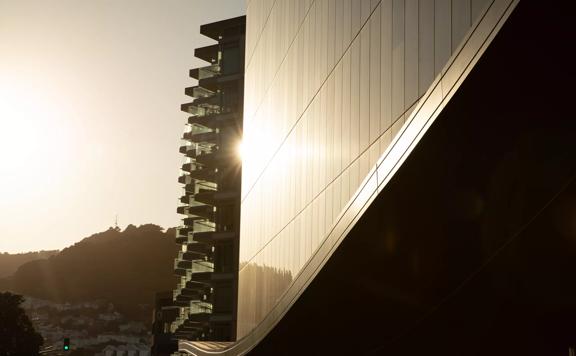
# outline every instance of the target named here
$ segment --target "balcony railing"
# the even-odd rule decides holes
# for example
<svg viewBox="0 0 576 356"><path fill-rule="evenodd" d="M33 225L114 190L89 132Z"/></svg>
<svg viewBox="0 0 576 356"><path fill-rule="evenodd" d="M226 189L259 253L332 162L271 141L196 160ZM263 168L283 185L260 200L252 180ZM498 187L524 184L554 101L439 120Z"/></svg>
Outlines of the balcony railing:
<svg viewBox="0 0 576 356"><path fill-rule="evenodd" d="M212 65L204 67L196 68L190 70L190 77L191 77L198 80L202 80L212 78L221 74L221 68L219 64L212 64Z"/></svg>
<svg viewBox="0 0 576 356"><path fill-rule="evenodd" d="M193 86L195 87L191 87L185 88L185 94L191 97L195 98L199 98L208 97L214 94L214 92L200 86Z"/></svg>

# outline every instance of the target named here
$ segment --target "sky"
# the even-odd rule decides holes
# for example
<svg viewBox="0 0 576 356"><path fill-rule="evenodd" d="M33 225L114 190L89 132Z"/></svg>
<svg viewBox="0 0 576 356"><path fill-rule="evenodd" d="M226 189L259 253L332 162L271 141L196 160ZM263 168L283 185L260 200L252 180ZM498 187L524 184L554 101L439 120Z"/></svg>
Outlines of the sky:
<svg viewBox="0 0 576 356"><path fill-rule="evenodd" d="M186 117L178 107L191 99L184 95L184 88L194 84L187 71L206 63L194 58L194 48L212 44L212 40L199 34L199 25L245 14L245 0L0 0L0 252L21 252L64 248L90 235L113 226L117 215L119 225L154 223L166 228L179 225L180 217L176 212L181 187L177 180L182 159L178 149Z"/></svg>

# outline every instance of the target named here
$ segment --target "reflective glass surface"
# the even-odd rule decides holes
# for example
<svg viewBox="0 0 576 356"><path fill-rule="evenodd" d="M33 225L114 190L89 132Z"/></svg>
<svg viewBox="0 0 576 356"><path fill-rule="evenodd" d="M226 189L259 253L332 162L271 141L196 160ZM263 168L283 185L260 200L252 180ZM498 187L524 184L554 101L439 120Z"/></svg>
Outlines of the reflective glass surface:
<svg viewBox="0 0 576 356"><path fill-rule="evenodd" d="M240 258L238 320L238 337L245 335L267 314L323 241L336 220L408 117L411 110L425 92L489 1L485 0L439 0L435 2L411 0L358 1L354 0L300 0L288 1L252 0L248 3L246 57Z"/></svg>

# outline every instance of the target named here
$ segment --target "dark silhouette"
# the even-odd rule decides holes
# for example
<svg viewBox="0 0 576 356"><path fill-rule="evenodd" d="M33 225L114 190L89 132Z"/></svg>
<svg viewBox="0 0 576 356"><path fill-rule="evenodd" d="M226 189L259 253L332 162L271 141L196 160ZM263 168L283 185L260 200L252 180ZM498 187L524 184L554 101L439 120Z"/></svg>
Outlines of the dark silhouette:
<svg viewBox="0 0 576 356"><path fill-rule="evenodd" d="M0 278L4 278L12 275L22 265L33 260L46 259L58 253L58 250L52 250L48 251L43 251L23 253L14 254L4 253L0 253Z"/></svg>
<svg viewBox="0 0 576 356"><path fill-rule="evenodd" d="M175 287L175 280L173 276L173 261L177 251L177 246L174 242L174 229L168 229L165 233L160 226L149 224L138 226L130 225L123 231L112 228L104 232L95 234L65 249L60 253L47 259L32 261L21 266L9 282L8 289L28 296L60 302L76 302L98 300L106 300L114 304L117 309L131 319L149 322L154 300L154 293L159 290L169 290Z"/></svg>
<svg viewBox="0 0 576 356"><path fill-rule="evenodd" d="M0 293L0 356L17 356L21 355L31 356L39 354L39 350L43 342L42 336L36 332L31 322L20 305L24 300L24 297L7 292L5 293Z"/></svg>

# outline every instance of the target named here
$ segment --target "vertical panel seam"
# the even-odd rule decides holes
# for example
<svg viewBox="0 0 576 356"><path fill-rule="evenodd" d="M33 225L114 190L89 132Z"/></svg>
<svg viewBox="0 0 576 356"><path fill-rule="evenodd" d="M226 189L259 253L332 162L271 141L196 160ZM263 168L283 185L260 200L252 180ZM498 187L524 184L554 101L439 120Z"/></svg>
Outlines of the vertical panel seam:
<svg viewBox="0 0 576 356"><path fill-rule="evenodd" d="M262 170L258 175L248 190L248 191L242 200L242 203L246 199L256 184L261 178L264 173L272 160L276 155L290 134L303 116L309 108L312 103L324 85L324 84L333 72L336 67L341 61L345 54L350 48L352 44L355 40L359 36L362 29L368 21L368 19L361 27L354 38L351 41L348 47L344 51L342 55L324 79L308 103L305 107L303 112L299 116L285 136L282 140L280 145L273 154L268 161L264 166ZM368 18L369 20L372 15L373 10ZM378 4L375 8L376 9L381 2L380 0Z"/></svg>

